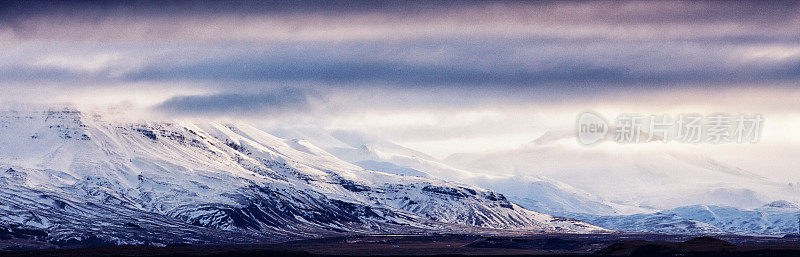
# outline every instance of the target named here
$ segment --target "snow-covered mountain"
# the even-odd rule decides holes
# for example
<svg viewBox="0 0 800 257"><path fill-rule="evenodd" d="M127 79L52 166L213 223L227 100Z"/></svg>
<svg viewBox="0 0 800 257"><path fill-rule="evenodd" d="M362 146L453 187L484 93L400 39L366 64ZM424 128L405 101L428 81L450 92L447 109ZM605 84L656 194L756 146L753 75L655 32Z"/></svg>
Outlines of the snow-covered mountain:
<svg viewBox="0 0 800 257"><path fill-rule="evenodd" d="M769 202L784 199L796 201L800 192L795 184L761 176L757 173L727 164L710 157L711 152L701 152L703 146L685 146L698 148L698 152L693 153L674 151L667 145L659 143L625 145L609 142L588 147L579 144L573 134L550 132L516 149L476 154L455 154L442 161L459 168L468 168L482 173L495 174L528 174L534 176L544 176L564 183L617 204L662 210L691 205L708 205L729 206L746 209L757 208Z"/></svg>
<svg viewBox="0 0 800 257"><path fill-rule="evenodd" d="M798 230L793 202L779 201L764 205L764 200L792 195L796 191L796 186L777 183L742 169L730 166L700 155L693 156L666 152L652 152L638 153L629 149L614 149L610 153L604 149L571 146L575 141L573 133L549 132L516 150L479 154L459 154L442 161L410 149L377 139L346 132L326 132L315 128L276 132L290 138L308 138L341 158L370 168L409 176L440 177L489 189L502 193L512 202L531 210L584 220L599 226L621 231L678 234L717 234L780 235ZM576 187L561 181L568 181L581 187ZM461 167L456 168L445 162Z"/></svg>
<svg viewBox="0 0 800 257"><path fill-rule="evenodd" d="M516 149L511 150L478 154L458 154L448 157L444 162L460 167L467 167L486 173L520 173L541 175L562 181L591 195L598 195L613 203L603 202L618 208L629 208L629 215L611 214L591 210L568 213L556 211L552 213L582 220L611 229L632 232L646 232L680 234L717 234L722 233L752 235L781 235L797 231L798 217L791 201L797 201L799 193L796 183L781 182L761 176L754 172L720 162L701 152L690 154L670 151L662 145L637 145L631 146L606 143L589 147L578 145L573 133L549 132L537 139ZM513 197L508 197L513 201L519 201ZM510 196L515 193L503 192ZM643 208L638 210L629 206ZM542 209L530 208L535 210L546 211Z"/></svg>
<svg viewBox="0 0 800 257"><path fill-rule="evenodd" d="M284 140L248 125L211 122L126 122L105 120L102 116L84 114L74 109L66 108L41 111L3 111L0 116L0 231L37 231L37 237L64 244L88 240L122 243L178 243L270 241L348 233L453 232L484 233L503 231L550 232L602 232L607 230L583 222L530 211L510 202L501 194L475 187L415 176L403 176L367 170L340 159L305 140Z"/></svg>
<svg viewBox="0 0 800 257"><path fill-rule="evenodd" d="M288 130L282 129L272 130L271 132L283 138L294 138L307 140L322 148L341 159L364 167L398 174L425 177L432 177L453 181L477 175L467 170L458 169L440 162L435 158L424 153L383 140L357 133L346 131L328 131L316 128L294 128Z"/></svg>
<svg viewBox="0 0 800 257"><path fill-rule="evenodd" d="M700 205L685 206L650 214L644 214L613 216L576 215L575 216L598 225L617 230L629 232L644 232L678 234L729 234L752 235L767 235L780 236L800 232L800 208L796 205L787 201L776 201L761 207L752 209L743 209L726 206Z"/></svg>
<svg viewBox="0 0 800 257"><path fill-rule="evenodd" d="M367 169L376 170L407 176L433 177L472 185L502 193L512 202L530 210L559 215L569 215L573 213L589 213L597 215L608 215L647 212L652 210L611 203L591 194L559 181L543 176L518 174L491 174L491 172L479 173L469 170L469 167L456 168L426 154L387 141L348 131L327 131L316 128L294 128L292 129L277 129L270 131L285 138L302 138L312 142L338 157Z"/></svg>

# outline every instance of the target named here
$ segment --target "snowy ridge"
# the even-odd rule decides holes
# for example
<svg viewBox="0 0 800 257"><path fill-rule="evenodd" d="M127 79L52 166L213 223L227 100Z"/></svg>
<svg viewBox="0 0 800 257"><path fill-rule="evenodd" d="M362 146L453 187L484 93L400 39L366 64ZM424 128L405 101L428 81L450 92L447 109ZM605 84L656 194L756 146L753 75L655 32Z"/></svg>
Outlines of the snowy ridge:
<svg viewBox="0 0 800 257"><path fill-rule="evenodd" d="M608 216L576 215L574 216L608 228L630 232L646 232L676 234L726 234L782 236L786 234L797 233L800 229L797 224L800 219L800 208L787 201L777 201L759 208L751 209L743 209L726 206L700 205L686 206L650 214L643 214L616 216Z"/></svg>
<svg viewBox="0 0 800 257"><path fill-rule="evenodd" d="M507 175L488 172L480 173L453 167L431 156L382 140L351 132L337 131L330 132L320 129L305 128L301 129L283 130L279 129L274 132L288 138L306 138L318 144L329 152L342 159L368 169L382 171L406 176L429 177L455 181L495 191L503 194L512 202L530 210L563 216L575 213L588 213L600 215L627 214L652 211L647 209L612 203L556 180L542 176L529 176L521 174Z"/></svg>
<svg viewBox="0 0 800 257"><path fill-rule="evenodd" d="M748 171L727 165L706 157L672 153L659 153L655 157L623 152L618 156L609 156L582 148L566 151L575 142L574 133L565 131L552 131L517 149L474 160L475 154L460 154L448 158L453 163L468 163L462 167L468 169L485 167L482 173L474 173L444 164L433 157L381 140L344 132L328 132L318 129L276 131L287 137L302 137L318 143L339 157L364 167L408 176L437 177L469 184L503 193L510 201L527 209L586 221L599 226L620 231L677 234L730 234L778 236L798 231L796 222L800 217L795 204L788 201L778 201L765 205L760 199L765 192L777 191L774 197L790 197L798 192L794 184L784 185L780 185ZM646 189L666 189L661 184L665 183L693 185L672 198L658 195L650 203L689 203L682 207L674 206L661 209L634 201L609 201L584 190L605 183L613 190L625 189L618 184L635 185L651 180L663 180L656 184L650 183ZM547 164L566 162L577 165L589 162L601 163L603 176L575 176L594 169L590 166L584 169L550 172L555 177L571 174L558 180L543 175L528 175L555 168ZM590 178L580 189L561 181ZM717 181L724 177L727 183L696 183L691 180L699 175L701 179ZM666 164L677 165L696 172L686 173L674 172ZM652 194L649 190L621 194L626 197ZM541 169L526 170L525 166L541 165ZM491 174L504 169L512 175ZM607 196L601 190L598 195ZM653 166L650 162L660 163ZM609 175L614 179L606 180Z"/></svg>
<svg viewBox="0 0 800 257"><path fill-rule="evenodd" d="M4 182L0 192L0 229L11 230L25 228L40 229L47 240L62 242L96 239L118 243L151 243L244 242L279 240L349 233L491 232L497 229L530 232L603 232L607 230L579 221L556 217L524 209L508 201L503 195L482 189L425 178L395 175L367 170L337 158L307 141L281 139L247 125L210 122L111 122L67 108L35 112L0 112L0 179Z"/></svg>
<svg viewBox="0 0 800 257"><path fill-rule="evenodd" d="M533 174L560 181L596 196L601 196L608 202L647 209L663 210L692 205L706 205L729 206L745 209L757 208L769 202L784 199L797 201L798 189L793 183L762 177L754 172L721 162L702 153L689 154L644 144L634 145L600 144L595 147L583 147L575 140L574 134L547 133L538 139L517 149L477 154L456 154L446 158L445 162L457 167L468 168L484 173ZM603 175L590 176L586 172Z"/></svg>

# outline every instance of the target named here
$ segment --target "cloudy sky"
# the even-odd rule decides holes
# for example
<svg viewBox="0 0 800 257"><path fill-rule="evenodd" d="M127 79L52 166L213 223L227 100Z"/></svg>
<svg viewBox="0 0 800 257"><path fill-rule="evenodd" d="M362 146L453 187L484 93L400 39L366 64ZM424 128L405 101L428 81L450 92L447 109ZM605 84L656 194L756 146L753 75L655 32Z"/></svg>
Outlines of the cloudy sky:
<svg viewBox="0 0 800 257"><path fill-rule="evenodd" d="M791 1L715 2L660 1L656 2L548 2L421 1L417 2L367 1L320 3L313 1L226 2L147 2L55 4L34 1L21 4L0 3L0 100L6 105L71 103L86 109L116 107L160 117L190 118L195 117L243 120L264 127L315 127L358 131L396 142L442 158L454 153L512 149L533 140L547 131L573 129L578 113L589 109L610 117L626 112L650 114L673 113L757 113L765 115L764 143L794 151L800 143L800 17L800 4Z"/></svg>

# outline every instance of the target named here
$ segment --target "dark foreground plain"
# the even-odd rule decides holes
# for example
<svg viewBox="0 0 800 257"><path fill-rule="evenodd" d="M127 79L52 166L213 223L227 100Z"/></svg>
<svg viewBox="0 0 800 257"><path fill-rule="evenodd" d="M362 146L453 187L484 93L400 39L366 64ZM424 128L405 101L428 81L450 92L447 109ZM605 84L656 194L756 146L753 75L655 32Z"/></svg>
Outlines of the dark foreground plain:
<svg viewBox="0 0 800 257"><path fill-rule="evenodd" d="M356 236L315 239L265 245L181 245L161 247L149 246L97 246L73 248L25 250L12 248L9 244L21 245L20 242L0 241L8 249L0 252L1 256L74 256L78 257L99 256L800 256L800 239L794 238L727 236L709 237L699 237L639 234L574 235L551 235L516 236L512 237L465 235L390 235Z"/></svg>

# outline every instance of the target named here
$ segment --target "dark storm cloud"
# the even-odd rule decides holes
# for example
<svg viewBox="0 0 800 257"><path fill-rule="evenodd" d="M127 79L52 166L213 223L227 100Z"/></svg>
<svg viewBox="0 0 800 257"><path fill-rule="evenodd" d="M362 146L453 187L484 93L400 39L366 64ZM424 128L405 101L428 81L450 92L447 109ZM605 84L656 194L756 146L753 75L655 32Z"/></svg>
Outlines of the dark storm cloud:
<svg viewBox="0 0 800 257"><path fill-rule="evenodd" d="M282 88L254 93L225 93L206 95L178 96L169 99L157 107L157 109L173 113L196 115L198 114L207 115L216 115L221 114L236 115L244 117L249 115L270 113L272 114L287 113L292 113L302 111L309 107L309 99L315 97L314 93L308 91L295 88Z"/></svg>
<svg viewBox="0 0 800 257"><path fill-rule="evenodd" d="M153 14L184 15L210 15L222 13L253 14L271 14L309 12L325 12L348 13L374 11L400 12L405 9L416 10L435 8L443 8L449 6L460 6L480 3L480 1L441 2L425 1L354 0L346 1L290 0L271 0L259 1L255 0L235 1L192 0L170 1L159 0L147 1L38 1L8 1L1 4L0 8L5 19L20 18L38 15L51 15L55 12L60 12L66 15L73 14L93 14L98 15L127 14L132 15Z"/></svg>
<svg viewBox="0 0 800 257"><path fill-rule="evenodd" d="M83 1L74 2L23 1L0 4L0 24L21 39L55 39L114 41L135 41L208 40L213 41L250 40L254 41L337 40L409 40L454 37L466 38L495 37L533 37L559 39L628 39L647 40L670 39L688 40L717 39L745 39L798 40L800 3L793 1L538 1L289 1Z"/></svg>
<svg viewBox="0 0 800 257"><path fill-rule="evenodd" d="M380 89L400 90L467 89L511 93L523 91L548 93L545 97L562 96L620 90L690 87L713 88L745 85L782 86L800 79L800 58L791 56L783 59L749 58L750 48L760 51L763 45L750 43L640 43L516 41L512 42L486 40L482 41L448 41L397 43L284 44L264 46L256 44L216 44L163 49L132 48L120 50L122 56L139 56L141 52L166 52L143 57L142 65L127 69L114 67L127 64L124 58L99 70L87 71L63 63L55 67L22 63L0 67L0 81L22 81L45 80L63 84L74 80L113 83L166 83L185 82L203 85L211 90L239 94L256 91L260 85L312 86L321 91L334 91L342 88L360 90Z"/></svg>
<svg viewBox="0 0 800 257"><path fill-rule="evenodd" d="M0 7L0 45L6 55L0 58L0 84L42 81L62 87L88 84L179 84L188 91L199 88L217 95L183 96L168 100L158 108L174 112L236 112L301 107L320 99L309 99L306 90L312 88L327 95L348 90L367 91L387 99L401 99L411 92L432 95L427 102L479 105L489 92L500 101L521 97L533 101L570 101L570 97L617 90L693 87L704 89L739 86L779 87L794 86L800 75L800 2L787 1L667 1L645 2L623 1L543 1L539 2L431 1L398 2L394 1L189 1L109 1L68 3L34 2L4 3ZM293 88L274 91L265 88L277 85ZM447 92L472 90L456 97ZM424 100L408 99L416 105Z"/></svg>
<svg viewBox="0 0 800 257"><path fill-rule="evenodd" d="M573 89L681 86L703 86L707 87L758 83L762 84L791 82L800 79L800 60L756 61L738 59L741 51L727 48L739 46L728 44L679 44L671 46L655 45L594 43L589 47L583 43L555 43L525 42L512 44L489 41L469 43L441 42L430 44L339 44L334 47L322 46L296 46L220 56L193 56L196 61L175 63L165 62L152 64L126 74L124 78L131 81L210 81L302 83L310 82L329 87L383 86L414 89L434 87L475 87L495 90L506 88L520 89L542 87L569 90ZM423 59L413 59L419 54Z"/></svg>
<svg viewBox="0 0 800 257"><path fill-rule="evenodd" d="M3 20L16 20L38 15L59 16L85 15L97 18L116 15L211 15L229 13L249 15L255 14L335 13L344 15L356 13L395 13L409 15L439 13L447 10L469 8L482 8L500 6L529 9L526 13L549 14L567 14L560 16L546 18L551 20L568 21L634 23L640 22L645 23L704 22L733 21L773 22L797 15L799 4L795 1L659 1L655 3L644 1L470 1L409 1L375 0L325 1L311 0L272 0L260 1L250 0L228 1L196 0L166 1L162 0L144 1L32 1L6 1L0 4L0 12ZM479 19L483 13L479 12L472 19Z"/></svg>
<svg viewBox="0 0 800 257"><path fill-rule="evenodd" d="M763 83L785 82L800 79L800 63L796 62L773 67L745 66L732 69L719 69L719 67L688 71L674 71L644 70L631 67L618 67L600 66L582 62L566 63L552 67L545 67L535 70L471 69L467 67L396 63L390 62L272 62L268 60L244 60L228 61L224 60L179 67L148 67L131 74L127 78L135 81L148 80L216 80L280 82L318 82L331 86L347 85L351 83L379 83L402 87L425 87L448 86L467 87L480 86L520 88L542 86L555 86L565 88L577 86L602 87L611 86L676 86L689 84L710 86L722 84Z"/></svg>

